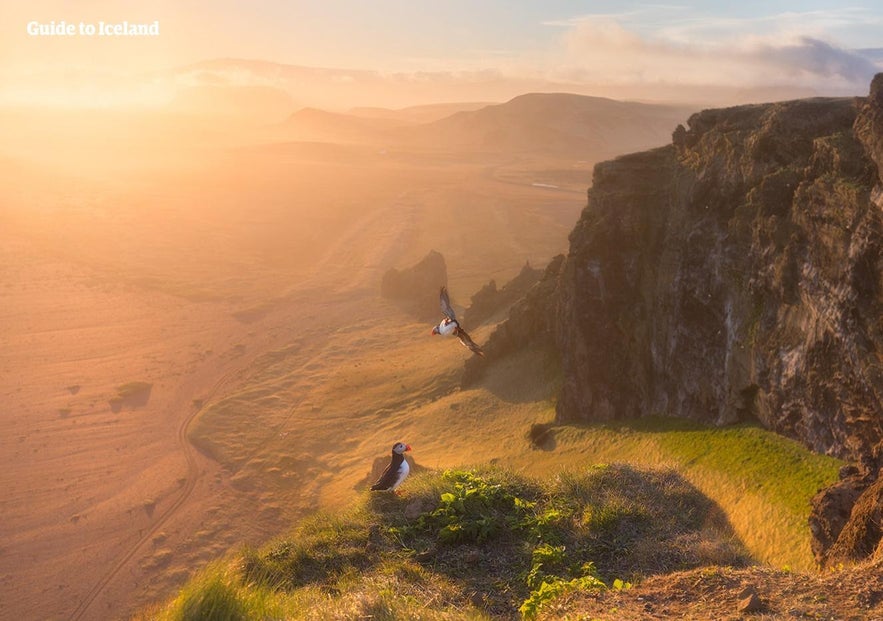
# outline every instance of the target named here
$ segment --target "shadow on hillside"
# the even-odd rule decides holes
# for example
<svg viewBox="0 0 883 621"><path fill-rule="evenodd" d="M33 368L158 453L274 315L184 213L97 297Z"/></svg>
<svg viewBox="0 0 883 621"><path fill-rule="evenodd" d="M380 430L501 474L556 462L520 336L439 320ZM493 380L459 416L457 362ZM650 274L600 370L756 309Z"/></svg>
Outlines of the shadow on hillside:
<svg viewBox="0 0 883 621"><path fill-rule="evenodd" d="M633 582L649 576L709 566L745 566L754 563L721 507L673 470L641 469L622 464L595 466L582 475L563 473L554 491L556 518L546 525L555 534L545 535L565 552L566 558L559 566L549 565L548 572L566 579L577 577L574 569L591 562L606 585L617 579ZM526 573L531 567L531 548L518 538L503 535L489 540L447 544L439 541L429 549L417 553L417 561L462 583L464 590L476 593L489 609L505 610L521 595L497 593L495 577L522 568Z"/></svg>
<svg viewBox="0 0 883 621"><path fill-rule="evenodd" d="M556 360L546 352L541 350L526 349L501 359L488 363L482 372L482 376L478 384L502 400L511 403L530 403L549 400L557 394L560 384L560 373Z"/></svg>

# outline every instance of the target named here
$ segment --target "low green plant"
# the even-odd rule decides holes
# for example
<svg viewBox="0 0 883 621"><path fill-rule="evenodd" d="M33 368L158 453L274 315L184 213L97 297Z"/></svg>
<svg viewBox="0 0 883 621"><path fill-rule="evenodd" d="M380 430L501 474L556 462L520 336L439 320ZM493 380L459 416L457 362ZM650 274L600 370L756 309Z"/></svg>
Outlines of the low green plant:
<svg viewBox="0 0 883 621"><path fill-rule="evenodd" d="M615 590L620 591L629 590L632 586L631 582L626 582L618 578L613 581L610 587Z"/></svg>
<svg viewBox="0 0 883 621"><path fill-rule="evenodd" d="M549 581L542 582L538 589L532 591L530 595L518 609L524 619L534 619L543 607L565 594L578 590L590 590L607 589L606 585L596 576L591 574L567 580L556 576Z"/></svg>
<svg viewBox="0 0 883 621"><path fill-rule="evenodd" d="M552 571L560 573L564 566L566 559L565 550L565 546L552 546L547 543L543 543L535 547L532 552L531 568L526 579L527 585L532 588L538 588L546 578L550 576Z"/></svg>
<svg viewBox="0 0 883 621"><path fill-rule="evenodd" d="M438 540L444 543L462 543L467 542L480 543L514 531L528 529L535 524L534 502L515 495L500 483L495 483L473 471L447 470L442 475L442 479L452 484L452 490L441 493L437 508L421 516L415 526L419 530L437 533Z"/></svg>
<svg viewBox="0 0 883 621"><path fill-rule="evenodd" d="M524 618L533 619L543 605L572 590L607 588L599 576L593 562L582 560L582 555L567 555L566 546L558 543L573 529L574 506L565 506L567 500L559 498L557 506L550 498L529 500L515 494L508 488L473 471L447 470L442 475L442 479L450 483L453 489L440 493L438 507L418 518L416 530L435 533L439 541L446 544L479 543L508 534L518 534L536 543L530 553L530 568L523 579L530 592L518 610ZM595 518L582 525L603 537L624 517L640 513L636 508L615 503L599 503L594 509ZM617 578L620 588L626 583Z"/></svg>

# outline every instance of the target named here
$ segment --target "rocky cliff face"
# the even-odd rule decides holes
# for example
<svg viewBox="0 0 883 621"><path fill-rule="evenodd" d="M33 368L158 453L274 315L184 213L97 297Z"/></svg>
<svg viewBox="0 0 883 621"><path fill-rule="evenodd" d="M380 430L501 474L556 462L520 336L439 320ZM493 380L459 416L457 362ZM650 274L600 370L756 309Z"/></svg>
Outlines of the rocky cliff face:
<svg viewBox="0 0 883 621"><path fill-rule="evenodd" d="M883 437L881 419L883 388L883 299L880 276L883 242L881 210L870 200L879 176L867 145L876 132L862 130L869 106L852 99L814 99L701 112L676 131L671 146L597 165L587 207L570 237L571 245L560 281L557 332L565 378L558 411L561 420L605 419L663 413L723 424L754 418L770 429L799 439L813 449L853 460L868 453Z"/></svg>
<svg viewBox="0 0 883 621"><path fill-rule="evenodd" d="M550 266L538 287L544 290L513 307L509 321L501 326L485 347L489 361L531 338L531 330L553 334L564 374L557 412L559 421L604 420L658 414L685 417L719 425L752 419L817 451L854 461L837 485L816 497L811 523L818 562L828 564L883 554L879 521L883 457L883 73L874 79L869 98L813 99L705 111L690 117L688 128L678 127L669 146L596 165L587 206L571 235L568 255ZM478 362L464 376L476 378Z"/></svg>

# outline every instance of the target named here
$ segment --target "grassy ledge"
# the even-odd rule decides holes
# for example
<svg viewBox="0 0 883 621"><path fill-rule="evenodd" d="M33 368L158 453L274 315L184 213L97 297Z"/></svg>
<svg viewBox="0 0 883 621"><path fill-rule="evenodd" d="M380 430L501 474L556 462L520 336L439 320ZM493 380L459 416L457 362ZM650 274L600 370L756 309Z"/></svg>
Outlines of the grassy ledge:
<svg viewBox="0 0 883 621"><path fill-rule="evenodd" d="M565 473L542 484L501 469L455 470L422 473L410 479L404 496L365 493L351 510L335 514L319 514L301 523L295 532L258 550L247 549L198 573L169 604L146 611L141 618L167 620L211 619L218 620L292 618L318 620L348 618L397 619L510 619L518 615L533 619L551 602L574 590L623 589L649 575L713 565L741 566L751 562L720 508L672 469L644 469L616 463L596 466L579 473Z"/></svg>
<svg viewBox="0 0 883 621"><path fill-rule="evenodd" d="M815 570L808 527L810 500L819 490L834 483L844 462L831 457L812 453L797 442L756 426L740 425L722 428L704 426L681 419L655 417L602 425L558 427L554 429L556 448L555 466L568 467L581 453L593 461L623 461L646 466L665 465L676 470L724 510L735 531L756 560L778 567L799 570Z"/></svg>

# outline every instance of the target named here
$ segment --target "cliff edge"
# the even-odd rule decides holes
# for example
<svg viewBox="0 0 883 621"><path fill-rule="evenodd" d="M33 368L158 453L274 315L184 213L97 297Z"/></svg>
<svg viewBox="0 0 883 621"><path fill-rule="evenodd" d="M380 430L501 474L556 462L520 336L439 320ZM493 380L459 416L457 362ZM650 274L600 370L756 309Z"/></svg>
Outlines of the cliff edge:
<svg viewBox="0 0 883 621"><path fill-rule="evenodd" d="M511 321L524 328L523 318L542 314L543 320L529 323L553 332L564 375L557 406L558 421L591 421L664 414L720 425L752 420L815 449L859 464L844 473L837 496L848 500L840 506L823 492L817 499L812 532L817 533L817 557L823 565L882 552L879 525L874 532L849 524L864 492L879 494L877 480L883 452L883 85L883 73L873 80L868 98L819 98L703 111L675 130L671 145L597 164L586 207L570 236L569 254L544 275L545 293L514 307ZM860 532L865 552L852 555L836 540L850 531ZM505 323L489 343L489 358L493 359L495 340L502 350L512 348ZM866 502L872 514L880 503Z"/></svg>

